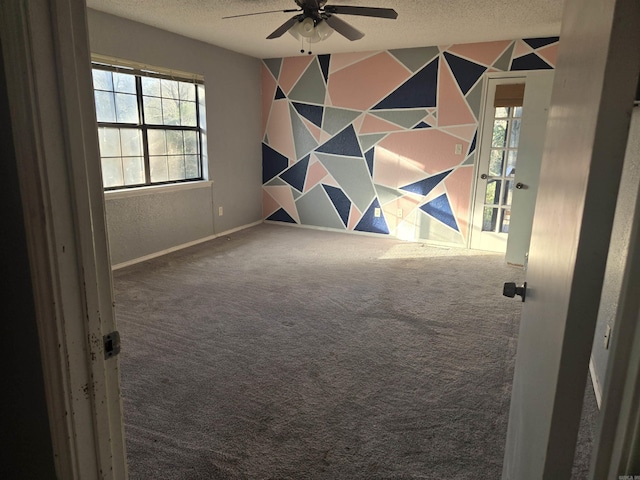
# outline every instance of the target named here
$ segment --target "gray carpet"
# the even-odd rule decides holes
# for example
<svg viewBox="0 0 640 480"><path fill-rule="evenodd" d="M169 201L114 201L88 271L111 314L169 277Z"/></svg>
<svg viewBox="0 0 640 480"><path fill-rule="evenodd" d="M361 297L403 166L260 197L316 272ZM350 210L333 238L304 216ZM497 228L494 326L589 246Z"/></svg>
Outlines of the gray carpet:
<svg viewBox="0 0 640 480"><path fill-rule="evenodd" d="M114 273L118 326L122 336L121 368L130 479L496 479L500 478L521 303L501 296L502 282L523 279L523 272L504 265L500 255L424 246L385 238L349 235L274 225L262 225ZM588 463L593 419L586 415L580 437L586 453L574 470L579 477Z"/></svg>

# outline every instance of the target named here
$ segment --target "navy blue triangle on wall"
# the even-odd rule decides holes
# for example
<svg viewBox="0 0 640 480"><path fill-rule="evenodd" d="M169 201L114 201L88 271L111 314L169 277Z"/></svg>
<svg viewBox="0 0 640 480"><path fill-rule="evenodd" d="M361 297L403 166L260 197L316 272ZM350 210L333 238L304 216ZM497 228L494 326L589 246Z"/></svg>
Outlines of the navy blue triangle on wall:
<svg viewBox="0 0 640 480"><path fill-rule="evenodd" d="M546 62L540 57L534 53L530 53L521 57L516 58L512 60L511 71L534 70L552 69L553 67Z"/></svg>
<svg viewBox="0 0 640 480"><path fill-rule="evenodd" d="M367 151L364 155L369 171L372 177L373 177L374 160L375 147Z"/></svg>
<svg viewBox="0 0 640 480"><path fill-rule="evenodd" d="M444 56L463 94L466 95L469 91L478 81L487 69L486 67L454 55L448 52L444 52Z"/></svg>
<svg viewBox="0 0 640 480"><path fill-rule="evenodd" d="M477 136L477 129L469 148L467 155L469 155L473 152L474 152L476 148Z"/></svg>
<svg viewBox="0 0 640 480"><path fill-rule="evenodd" d="M559 41L559 37L547 37L535 38L523 39L524 42L534 49L537 49L545 46L550 45Z"/></svg>
<svg viewBox="0 0 640 480"><path fill-rule="evenodd" d="M280 173L280 178L296 189L300 192L303 191L306 178L310 155L308 155L296 163L287 170L281 174Z"/></svg>
<svg viewBox="0 0 640 480"><path fill-rule="evenodd" d="M335 207L342 221L346 227L348 222L351 206L351 202L344 192L340 189L329 185L321 184L325 190L331 201Z"/></svg>
<svg viewBox="0 0 640 480"><path fill-rule="evenodd" d="M423 211L453 229L459 232L460 231L446 194L443 194L435 199L419 207Z"/></svg>
<svg viewBox="0 0 640 480"><path fill-rule="evenodd" d="M450 174L454 170L449 170L432 176L411 184L399 188L403 190L420 195L425 196L427 195Z"/></svg>
<svg viewBox="0 0 640 480"><path fill-rule="evenodd" d="M283 222L296 224L297 222L282 208L281 208L275 212L266 219L266 220Z"/></svg>
<svg viewBox="0 0 640 480"><path fill-rule="evenodd" d="M372 109L387 109L406 108L429 107L436 107L437 101L437 85L439 61L439 57L436 57L433 61L428 64L376 105Z"/></svg>
<svg viewBox="0 0 640 480"><path fill-rule="evenodd" d="M318 60L323 76L325 80L325 85L328 81L329 71L330 59L330 55L328 54L323 54L325 55L320 55L318 56Z"/></svg>
<svg viewBox="0 0 640 480"><path fill-rule="evenodd" d="M318 147L316 151L324 153L356 157L362 157L362 153L360 147L355 131L351 123L347 127L323 144Z"/></svg>
<svg viewBox="0 0 640 480"><path fill-rule="evenodd" d="M288 158L264 143L262 144L263 184L266 183L286 169L288 166Z"/></svg>
<svg viewBox="0 0 640 480"><path fill-rule="evenodd" d="M414 129L419 129L432 128L431 125L430 125L423 121L422 121L412 128Z"/></svg>
<svg viewBox="0 0 640 480"><path fill-rule="evenodd" d="M292 102L293 106L299 114L317 126L321 128L324 108L320 106L301 103L296 102Z"/></svg>
<svg viewBox="0 0 640 480"><path fill-rule="evenodd" d="M354 230L373 233L389 234L389 230L378 200L376 197L367 210L354 229ZM380 209L380 217L375 216L376 209Z"/></svg>
<svg viewBox="0 0 640 480"><path fill-rule="evenodd" d="M286 96L280 87L278 85L275 95L275 100L282 99L286 98Z"/></svg>

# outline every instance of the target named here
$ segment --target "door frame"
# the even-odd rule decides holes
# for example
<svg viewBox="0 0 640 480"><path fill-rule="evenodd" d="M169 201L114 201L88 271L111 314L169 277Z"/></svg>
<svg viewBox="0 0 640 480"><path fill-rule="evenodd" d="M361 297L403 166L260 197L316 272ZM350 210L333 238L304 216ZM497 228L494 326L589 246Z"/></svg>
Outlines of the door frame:
<svg viewBox="0 0 640 480"><path fill-rule="evenodd" d="M57 477L68 479L127 479L118 358L105 359L103 336L115 329L111 278L95 115L92 92L85 0L7 0L0 3L0 35L4 57L9 104L24 217L26 240L30 264L48 415Z"/></svg>
<svg viewBox="0 0 640 480"><path fill-rule="evenodd" d="M481 152L485 145L483 135L487 120L487 105L489 97L489 89L491 80L509 80L504 83L517 83L516 79L523 79L525 85L528 71L515 71L513 72L490 72L483 75L483 83L481 99L481 118L478 119L478 127L476 135L476 160L474 164L474 171L471 202L469 233L467 244L467 248L472 249L473 238L476 233L475 229L476 225L476 211L480 170Z"/></svg>

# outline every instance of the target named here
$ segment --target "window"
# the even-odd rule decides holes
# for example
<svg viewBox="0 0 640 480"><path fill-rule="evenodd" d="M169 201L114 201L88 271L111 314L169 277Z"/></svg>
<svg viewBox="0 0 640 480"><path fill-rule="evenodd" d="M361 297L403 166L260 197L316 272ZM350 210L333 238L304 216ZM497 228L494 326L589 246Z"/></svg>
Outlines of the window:
<svg viewBox="0 0 640 480"><path fill-rule="evenodd" d="M105 190L199 180L203 180L204 85L193 80L176 78L159 73L101 64L93 64L93 79L103 183Z"/></svg>

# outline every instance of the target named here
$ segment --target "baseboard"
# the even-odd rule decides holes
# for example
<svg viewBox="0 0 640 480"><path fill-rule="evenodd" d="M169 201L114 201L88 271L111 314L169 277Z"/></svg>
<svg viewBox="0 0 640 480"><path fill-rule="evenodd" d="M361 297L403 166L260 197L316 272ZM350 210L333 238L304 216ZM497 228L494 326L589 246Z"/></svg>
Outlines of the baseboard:
<svg viewBox="0 0 640 480"><path fill-rule="evenodd" d="M597 405L599 409L601 408L602 396L602 390L597 375L595 371L595 367L593 362L593 358L591 358L589 364L589 369L593 387L596 399Z"/></svg>
<svg viewBox="0 0 640 480"><path fill-rule="evenodd" d="M352 235L365 236L373 238L390 239L403 242L424 244L425 245L436 248L449 249L468 249L467 245L445 242L441 242L433 240L420 239L412 240L406 240L392 235L369 232L364 232L352 230L345 230L334 228L284 222L268 220L264 220L265 224L275 225L285 227L308 229L322 231Z"/></svg>
<svg viewBox="0 0 640 480"><path fill-rule="evenodd" d="M173 252L187 248L227 235L264 223L260 220L253 223L234 228L220 233L209 236L193 241L182 244L157 252L113 265L112 266L112 271L118 270L132 265L153 259Z"/></svg>

